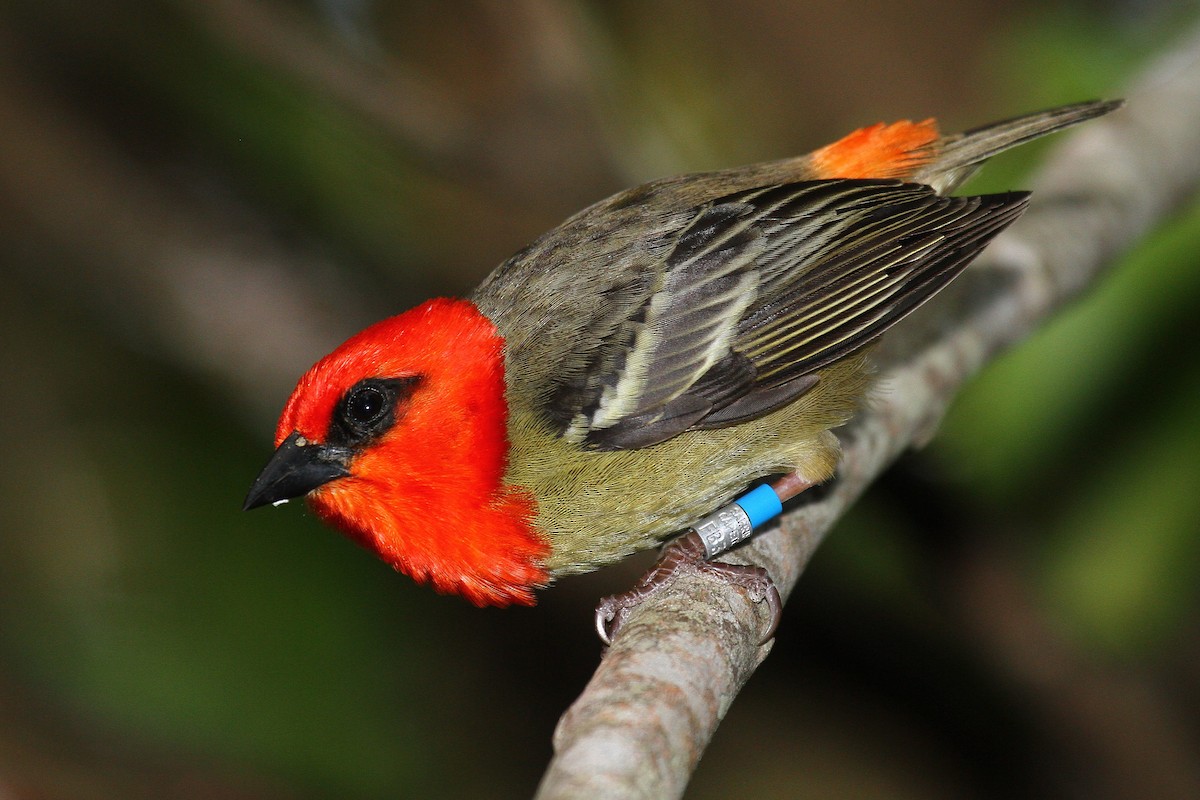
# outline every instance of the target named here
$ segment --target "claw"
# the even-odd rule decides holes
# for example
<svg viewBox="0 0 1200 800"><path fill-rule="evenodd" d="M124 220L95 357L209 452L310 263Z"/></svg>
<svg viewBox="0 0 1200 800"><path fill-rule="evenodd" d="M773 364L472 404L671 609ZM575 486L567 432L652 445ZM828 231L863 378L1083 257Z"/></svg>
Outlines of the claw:
<svg viewBox="0 0 1200 800"><path fill-rule="evenodd" d="M595 623L597 634L605 646L611 646L612 638L619 624L610 632L609 625L615 621L617 614L613 597L604 597L595 610Z"/></svg>
<svg viewBox="0 0 1200 800"><path fill-rule="evenodd" d="M678 575L678 570L684 566L686 560L675 556L669 556L665 550L663 556L639 581L633 588L625 592L603 598L597 606L595 616L595 626L600 639L607 646L611 645L612 639L620 628L628 611L644 602L646 598L674 582Z"/></svg>
<svg viewBox="0 0 1200 800"><path fill-rule="evenodd" d="M607 623L612 619L607 617L604 610L602 601L595 611L595 628L599 638L606 647L611 645L611 638L607 629Z"/></svg>
<svg viewBox="0 0 1200 800"><path fill-rule="evenodd" d="M782 618L783 604L778 591L773 581L767 575L766 579L769 581L769 587L766 593L766 599L770 616L767 629L765 633L758 643L760 647L764 645L774 637Z"/></svg>

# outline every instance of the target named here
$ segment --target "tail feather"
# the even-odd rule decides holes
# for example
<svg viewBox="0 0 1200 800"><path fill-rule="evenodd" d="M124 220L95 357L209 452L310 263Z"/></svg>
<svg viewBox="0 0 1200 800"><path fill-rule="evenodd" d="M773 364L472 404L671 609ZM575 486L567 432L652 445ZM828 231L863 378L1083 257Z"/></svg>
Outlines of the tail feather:
<svg viewBox="0 0 1200 800"><path fill-rule="evenodd" d="M1092 101L1064 106L1010 119L942 138L939 143L941 152L935 160L912 175L912 180L930 185L940 194L951 192L969 178L985 160L1003 151L1053 132L1108 113L1122 106L1123 100L1109 101Z"/></svg>

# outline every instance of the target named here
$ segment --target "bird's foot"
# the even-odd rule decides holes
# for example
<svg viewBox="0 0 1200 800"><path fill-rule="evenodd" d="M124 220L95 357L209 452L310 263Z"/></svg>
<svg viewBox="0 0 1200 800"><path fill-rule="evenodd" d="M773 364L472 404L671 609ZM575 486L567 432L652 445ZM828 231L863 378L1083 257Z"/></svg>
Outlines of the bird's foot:
<svg viewBox="0 0 1200 800"><path fill-rule="evenodd" d="M729 583L745 589L754 603L767 602L770 615L767 631L758 644L764 644L774 636L782 614L782 601L773 581L765 569L757 566L739 565L706 560L704 543L695 531L691 531L667 544L655 565L628 591L603 598L597 608L595 619L597 633L605 644L609 645L630 611L658 591L672 584L678 577L688 572L701 572L718 576Z"/></svg>

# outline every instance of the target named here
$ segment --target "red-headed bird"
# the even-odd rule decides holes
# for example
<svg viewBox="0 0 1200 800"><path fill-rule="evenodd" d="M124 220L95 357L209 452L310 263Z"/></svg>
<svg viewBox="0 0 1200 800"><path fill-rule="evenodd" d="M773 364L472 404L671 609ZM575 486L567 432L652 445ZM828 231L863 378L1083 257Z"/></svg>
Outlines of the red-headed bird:
<svg viewBox="0 0 1200 800"><path fill-rule="evenodd" d="M943 137L932 120L866 127L808 155L735 169L662 179L616 194L574 215L495 269L468 299L436 299L363 330L314 365L300 380L277 423L276 452L248 493L246 509L304 495L319 517L412 578L480 605L534 604L534 591L561 577L606 565L693 526L671 563L706 559L741 539L785 497L833 476L840 455L833 429L853 416L870 380L864 348L947 284L1027 207L1027 192L962 197L948 196L986 159L1003 150L1113 110L1120 103L1090 102L1047 111ZM769 496L726 505L757 478L791 473Z"/></svg>

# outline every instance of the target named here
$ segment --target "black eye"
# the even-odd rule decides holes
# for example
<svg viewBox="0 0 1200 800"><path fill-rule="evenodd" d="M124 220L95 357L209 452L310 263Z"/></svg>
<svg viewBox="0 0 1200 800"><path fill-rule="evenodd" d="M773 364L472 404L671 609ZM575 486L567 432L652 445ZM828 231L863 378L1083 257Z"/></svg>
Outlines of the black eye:
<svg viewBox="0 0 1200 800"><path fill-rule="evenodd" d="M395 425L404 412L404 403L421 380L420 376L408 376L399 378L368 378L357 383L344 394L335 409L329 430L327 443L336 446L356 448L363 446L383 435Z"/></svg>
<svg viewBox="0 0 1200 800"><path fill-rule="evenodd" d="M346 402L346 412L349 420L362 426L367 426L381 417L386 412L388 399L384 392L373 386L364 386L352 391Z"/></svg>

